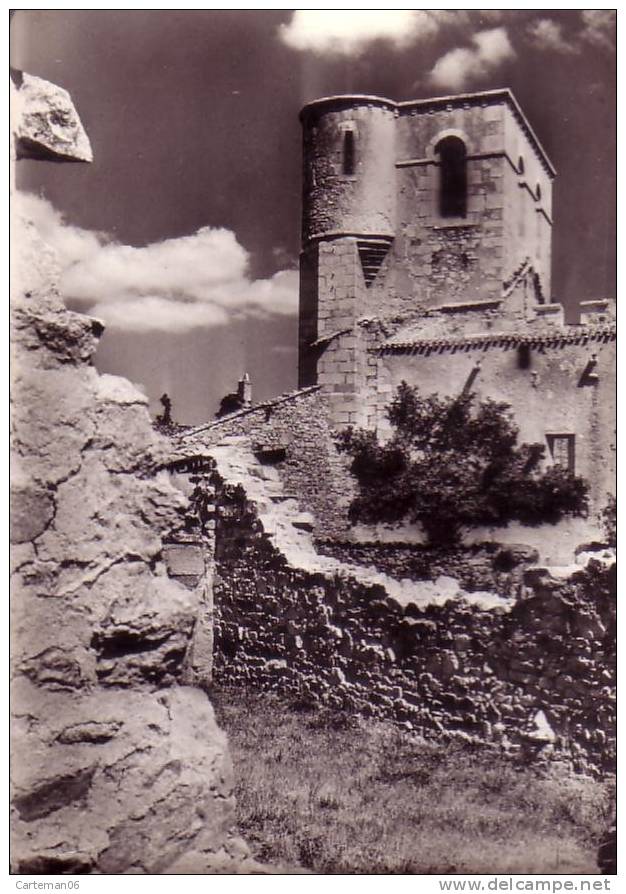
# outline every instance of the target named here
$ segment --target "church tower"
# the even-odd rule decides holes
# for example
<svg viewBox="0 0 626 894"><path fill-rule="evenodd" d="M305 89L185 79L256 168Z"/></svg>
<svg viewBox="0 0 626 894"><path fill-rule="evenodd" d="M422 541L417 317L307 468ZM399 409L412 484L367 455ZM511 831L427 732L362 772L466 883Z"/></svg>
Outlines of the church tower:
<svg viewBox="0 0 626 894"><path fill-rule="evenodd" d="M487 326L501 331L548 320L562 322L561 306L550 304L552 165L510 90L493 91L398 103L373 96L340 96L321 99L306 105L301 113L304 152L299 354L299 386L321 384L329 395L336 425L368 424L360 399L365 383L374 375L371 340L413 322L429 332L460 332Z"/></svg>

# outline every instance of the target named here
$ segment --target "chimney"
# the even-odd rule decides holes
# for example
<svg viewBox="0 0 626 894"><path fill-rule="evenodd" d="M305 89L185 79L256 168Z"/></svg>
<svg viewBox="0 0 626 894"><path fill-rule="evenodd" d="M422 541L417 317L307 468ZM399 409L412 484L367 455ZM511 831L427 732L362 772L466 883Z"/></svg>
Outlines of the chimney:
<svg viewBox="0 0 626 894"><path fill-rule="evenodd" d="M252 388L249 374L246 372L243 377L238 383L238 396L241 402L242 408L249 408L252 404Z"/></svg>

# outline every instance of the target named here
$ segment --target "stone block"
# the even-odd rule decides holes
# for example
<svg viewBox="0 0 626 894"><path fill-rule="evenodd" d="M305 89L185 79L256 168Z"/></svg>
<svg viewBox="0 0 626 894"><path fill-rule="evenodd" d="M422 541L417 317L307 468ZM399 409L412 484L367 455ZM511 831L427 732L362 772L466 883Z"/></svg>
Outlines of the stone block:
<svg viewBox="0 0 626 894"><path fill-rule="evenodd" d="M203 550L202 546L189 544L166 544L163 548L163 557L169 573L171 577L188 576L195 576L199 577L203 575L205 571L205 564Z"/></svg>

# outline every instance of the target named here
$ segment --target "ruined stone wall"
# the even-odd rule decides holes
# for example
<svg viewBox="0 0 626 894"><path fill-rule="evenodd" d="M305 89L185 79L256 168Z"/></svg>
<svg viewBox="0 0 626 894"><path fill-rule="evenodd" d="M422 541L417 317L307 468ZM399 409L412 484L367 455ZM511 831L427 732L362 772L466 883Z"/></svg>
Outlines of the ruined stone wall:
<svg viewBox="0 0 626 894"><path fill-rule="evenodd" d="M219 681L276 690L364 715L388 719L427 736L452 737L527 754L554 748L571 757L578 768L610 768L614 755L614 571L580 571L570 581L553 577L546 570L528 571L523 599L506 600L484 594L454 593L449 577L427 584L405 585L394 590L390 582L362 574L355 568L306 554L302 545L285 550L264 528L265 522L241 484L228 485L216 477L215 678Z"/></svg>
<svg viewBox="0 0 626 894"><path fill-rule="evenodd" d="M315 545L322 554L331 556L343 562L373 567L399 580L406 579L415 581L426 580L434 581L441 576L451 576L457 579L463 589L469 592L478 591L493 591L506 596L515 596L522 586L525 569L539 559L538 551L523 544L505 545L493 542L475 544L469 547L444 549L406 542L369 542L329 540L318 540Z"/></svg>
<svg viewBox="0 0 626 894"><path fill-rule="evenodd" d="M213 872L244 867L247 849L234 831L233 775L227 745L205 693L188 685L187 662L200 607L200 592L168 577L163 541L184 527L187 502L158 471L170 446L153 432L145 396L123 378L98 374L90 362L103 324L65 309L57 290L58 273L53 252L17 212L13 221L12 337L13 341L11 543L12 871L19 873L106 873ZM40 79L23 78L18 106L35 109L33 131L24 124L16 131L32 153L47 134L64 155L72 157L72 129L83 135L67 93ZM70 137L59 136L65 121Z"/></svg>
<svg viewBox="0 0 626 894"><path fill-rule="evenodd" d="M223 418L214 424L193 431L179 440L179 446L182 455L211 453L211 448L233 437L245 436L253 453L259 458L261 465L257 474L270 478L273 474L278 476L286 494L296 500L300 510L312 514L305 523L320 536L326 537L344 534L348 527L347 510L355 492L355 484L347 466L346 458L337 452L333 435L328 402L318 388L310 388Z"/></svg>

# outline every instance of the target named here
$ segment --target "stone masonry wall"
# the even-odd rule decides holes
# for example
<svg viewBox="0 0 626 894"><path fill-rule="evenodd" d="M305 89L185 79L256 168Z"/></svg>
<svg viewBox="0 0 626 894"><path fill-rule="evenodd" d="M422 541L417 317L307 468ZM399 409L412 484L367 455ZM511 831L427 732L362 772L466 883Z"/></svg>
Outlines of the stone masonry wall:
<svg viewBox="0 0 626 894"><path fill-rule="evenodd" d="M318 384L325 389L333 423L338 429L350 424L364 424L366 419L361 412L359 396L359 384L364 378L367 359L364 340L356 328L356 321L368 310L368 296L356 238L344 237L321 242L303 252L301 259L301 321L299 355L299 384Z"/></svg>
<svg viewBox="0 0 626 894"><path fill-rule="evenodd" d="M488 398L509 404L520 431L519 442L544 444L546 451L546 461L550 464L549 435L574 434L574 471L589 483L589 516L568 531L568 523L548 528L551 532L542 551L542 558L552 554L553 561L585 540L597 539L599 535L598 515L615 485L615 335L599 326L596 332L591 328L577 340L566 332L556 333L553 343L528 345L524 353L515 343L491 346L465 345L455 350L454 345L380 352L377 373L377 393L370 392L370 400L377 400L377 425L384 425L384 408L402 381L419 384L420 394L455 395L470 384L478 402ZM535 544L532 528L520 533L519 540Z"/></svg>
<svg viewBox="0 0 626 894"><path fill-rule="evenodd" d="M494 542L476 544L458 549L438 549L419 544L412 544L404 542L362 542L321 540L316 542L316 546L322 554L331 556L344 562L373 567L397 579L422 580L435 580L440 577L450 575L456 578L467 592L491 590L505 596L512 596L519 592L523 579L525 569L539 559L538 551L521 544L504 545Z"/></svg>
<svg viewBox="0 0 626 894"><path fill-rule="evenodd" d="M180 450L185 454L202 453L225 439L244 436L249 440L250 447L265 468L275 470L283 485L285 493L297 500L301 512L311 513L303 522L323 537L345 534L348 527L347 510L353 496L355 486L344 457L337 452L331 429L328 403L318 388L310 388L233 414L207 426L193 430L179 439Z"/></svg>
<svg viewBox="0 0 626 894"><path fill-rule="evenodd" d="M330 233L393 234L395 223L395 147L396 121L394 109L384 102L369 103L365 101L332 103L328 106L305 108L301 116L303 127L303 208L302 235L304 244L317 235ZM346 129L354 135L354 169L349 173L343 171L344 140Z"/></svg>
<svg viewBox="0 0 626 894"><path fill-rule="evenodd" d="M433 582L394 581L384 575L316 555L308 534L292 526L279 501L264 496L264 486L254 474L254 462L233 459L236 445L217 449L216 498L215 611L215 678L219 681L273 689L363 714L388 719L420 733L501 747L524 755L555 749L581 768L609 768L614 757L614 568L568 569L565 575L539 568L527 571L520 598L501 599L492 593L465 593L452 578L442 577Z"/></svg>
<svg viewBox="0 0 626 894"><path fill-rule="evenodd" d="M164 540L185 526L186 502L160 471L169 445L153 431L144 395L122 378L98 375L90 360L103 324L65 309L57 290L58 273L53 251L39 238L31 222L18 216L18 200L12 230L14 249L12 295L13 378L11 527L12 561L11 671L12 746L11 865L15 873L132 873L245 871L247 848L234 832L233 774L226 743L205 693L188 685L187 661L200 606L200 593L169 578L164 560ZM30 156L45 138L72 158L72 133L81 135L82 157L85 137L67 93L38 78L24 78L15 105L36 111L16 130L20 141L27 138Z"/></svg>

